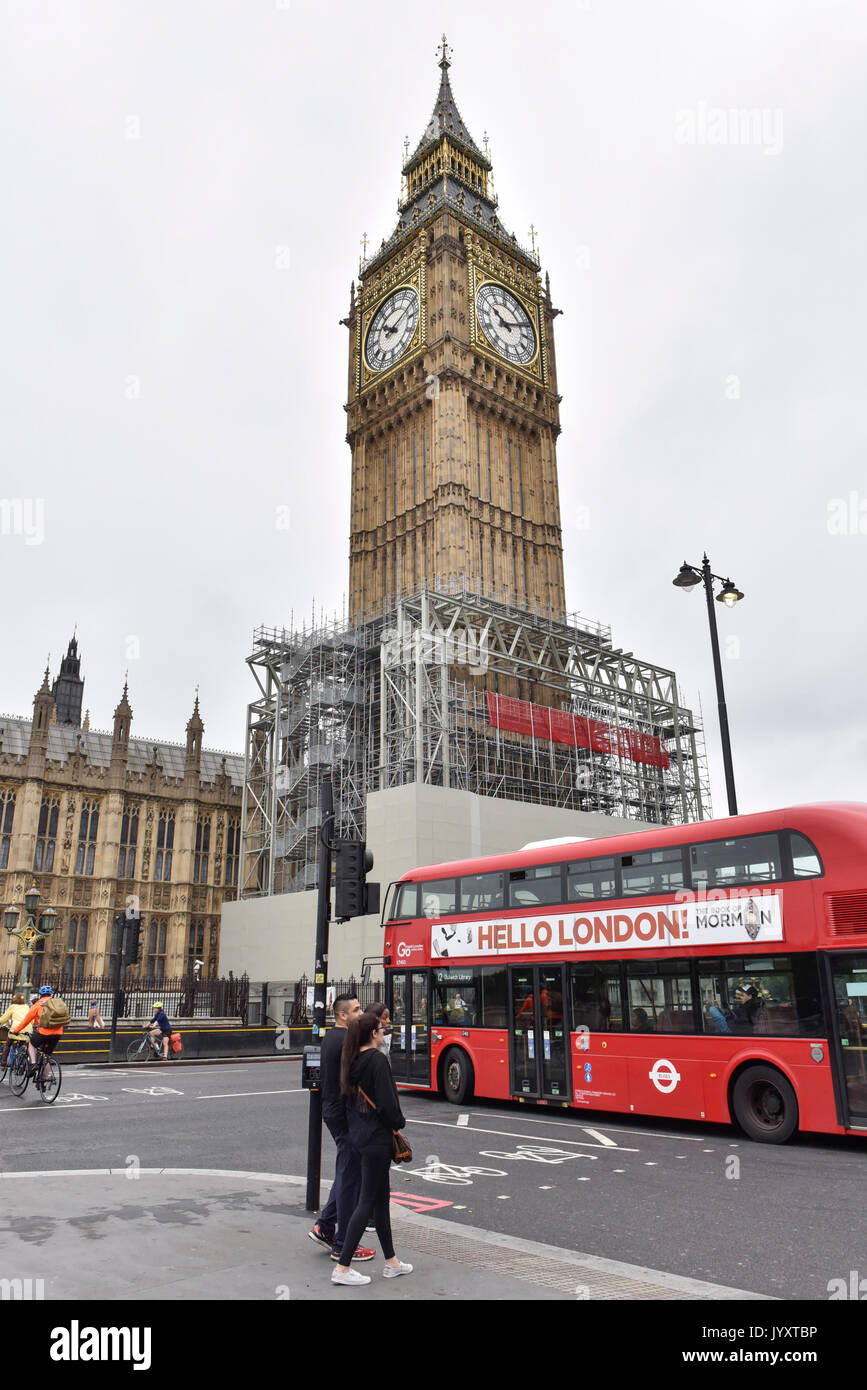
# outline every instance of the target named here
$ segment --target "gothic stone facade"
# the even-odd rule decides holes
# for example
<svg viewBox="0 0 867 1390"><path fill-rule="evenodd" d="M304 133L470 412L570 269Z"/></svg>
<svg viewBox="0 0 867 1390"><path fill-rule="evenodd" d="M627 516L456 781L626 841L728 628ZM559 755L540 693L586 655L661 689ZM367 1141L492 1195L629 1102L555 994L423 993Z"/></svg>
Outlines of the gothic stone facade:
<svg viewBox="0 0 867 1390"><path fill-rule="evenodd" d="M47 675L34 701L33 721L0 716L0 905L22 907L24 894L34 879L43 897L39 908L54 907L59 925L45 943L41 960L34 958L34 975L48 982L109 975L115 918L133 900L139 903L145 929L140 976L158 981L187 974L196 959L202 960L201 978L217 975L221 903L237 894L243 759L203 749L198 699L187 727L186 746L130 738L132 716L126 689L116 710L112 735L61 722ZM0 931L0 973L15 970L18 941Z"/></svg>

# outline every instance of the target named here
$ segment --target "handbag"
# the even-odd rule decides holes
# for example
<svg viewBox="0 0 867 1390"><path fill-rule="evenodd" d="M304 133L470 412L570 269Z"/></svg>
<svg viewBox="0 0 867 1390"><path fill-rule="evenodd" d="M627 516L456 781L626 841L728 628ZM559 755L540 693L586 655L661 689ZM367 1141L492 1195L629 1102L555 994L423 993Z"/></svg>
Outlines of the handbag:
<svg viewBox="0 0 867 1390"><path fill-rule="evenodd" d="M410 1144L398 1130L392 1130L392 1162L396 1164L411 1161L413 1156ZM358 1091L373 1111L378 1110L376 1106L359 1085Z"/></svg>

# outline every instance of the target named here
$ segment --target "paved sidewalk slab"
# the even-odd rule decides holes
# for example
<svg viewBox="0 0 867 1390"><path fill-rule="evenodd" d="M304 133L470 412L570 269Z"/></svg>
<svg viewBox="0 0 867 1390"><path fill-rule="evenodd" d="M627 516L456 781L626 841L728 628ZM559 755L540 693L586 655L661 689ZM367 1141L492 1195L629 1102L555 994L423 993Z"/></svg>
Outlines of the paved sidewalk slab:
<svg viewBox="0 0 867 1390"><path fill-rule="evenodd" d="M356 1268L373 1277L370 1285L358 1289L331 1285L332 1260L307 1237L312 1217L304 1210L305 1180L283 1175L176 1169L131 1171L123 1169L0 1175L0 1278L43 1280L47 1300L256 1300L507 1300L644 1299L711 1301L761 1296L490 1233L392 1207L396 1252L415 1266L413 1275L385 1281L381 1256Z"/></svg>

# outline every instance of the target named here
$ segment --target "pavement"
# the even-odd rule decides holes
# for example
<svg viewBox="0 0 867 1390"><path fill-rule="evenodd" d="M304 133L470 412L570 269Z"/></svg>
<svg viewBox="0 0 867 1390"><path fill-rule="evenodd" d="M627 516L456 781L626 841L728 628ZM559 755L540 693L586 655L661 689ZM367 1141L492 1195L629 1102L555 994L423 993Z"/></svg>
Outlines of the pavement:
<svg viewBox="0 0 867 1390"><path fill-rule="evenodd" d="M393 1201L392 1222L396 1254L413 1265L412 1275L385 1281L381 1256L356 1268L373 1277L369 1286L354 1288L331 1285L332 1260L307 1237L313 1218L305 1209L306 1179L283 1174L184 1168L141 1168L132 1160L125 1167L0 1173L0 1280L40 1280L26 1296L57 1300L390 1300L683 1300L694 1301L763 1300L764 1295L593 1256L463 1225L411 1211ZM364 1242L376 1247L376 1237L369 1232Z"/></svg>

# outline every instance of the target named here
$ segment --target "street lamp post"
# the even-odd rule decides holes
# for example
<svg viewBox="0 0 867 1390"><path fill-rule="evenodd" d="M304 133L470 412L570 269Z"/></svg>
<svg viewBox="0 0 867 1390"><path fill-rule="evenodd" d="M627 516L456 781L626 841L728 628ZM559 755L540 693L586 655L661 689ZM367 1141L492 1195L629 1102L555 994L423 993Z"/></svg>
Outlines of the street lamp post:
<svg viewBox="0 0 867 1390"><path fill-rule="evenodd" d="M731 607L745 596L729 579L712 573L709 560L705 552L701 568L684 563L672 584L688 592L703 582L706 596L717 694L721 738L729 812L731 816L737 815L737 805L728 721L720 657L716 613L714 602L713 581L717 580L723 585L720 593L716 595L716 601Z"/></svg>
<svg viewBox="0 0 867 1390"><path fill-rule="evenodd" d="M26 918L22 925L20 909L12 905L4 911L4 927L10 937L18 937L21 943L20 954L20 976L14 990L18 993L26 993L31 987L31 966L32 958L38 944L43 941L55 930L57 923L57 912L49 906L39 913L40 893L34 881L24 897Z"/></svg>

